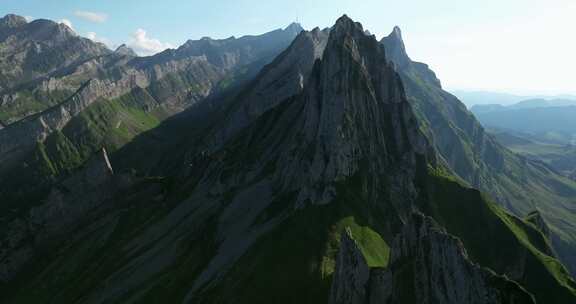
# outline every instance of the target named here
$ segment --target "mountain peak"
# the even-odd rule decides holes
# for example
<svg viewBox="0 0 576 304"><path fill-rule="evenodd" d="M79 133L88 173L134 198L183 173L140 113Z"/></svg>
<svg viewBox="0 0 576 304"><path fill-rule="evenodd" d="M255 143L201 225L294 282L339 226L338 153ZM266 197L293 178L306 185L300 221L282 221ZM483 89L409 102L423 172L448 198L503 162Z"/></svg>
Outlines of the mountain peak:
<svg viewBox="0 0 576 304"><path fill-rule="evenodd" d="M399 26L394 26L392 33L389 36L389 37L392 36L399 40L403 41L402 36L402 32Z"/></svg>
<svg viewBox="0 0 576 304"><path fill-rule="evenodd" d="M376 160L370 166L374 177L394 166L411 166L416 154L426 155L428 147L413 118L398 75L387 63L384 49L373 36L366 36L361 24L344 15L337 21L330 34L322 59L316 65L301 97L306 102L305 129L317 126L315 131L308 133L306 141L316 146L314 160L323 164L310 166L316 169L325 166L320 172L326 172L321 175L313 175L314 181L347 178L353 175L367 159ZM407 163L395 161L403 158ZM323 139L318 143L318 137ZM325 197L321 194L317 197Z"/></svg>
<svg viewBox="0 0 576 304"><path fill-rule="evenodd" d="M29 23L28 30L35 35L35 39L47 40L54 39L59 40L77 36L73 29L63 23L58 23L51 20L45 19L37 19Z"/></svg>
<svg viewBox="0 0 576 304"><path fill-rule="evenodd" d="M396 65L403 66L410 63L411 61L407 54L403 40L402 35L401 29L396 25L388 36L383 38L381 42L384 44L386 50L386 54L389 60L395 63Z"/></svg>
<svg viewBox="0 0 576 304"><path fill-rule="evenodd" d="M13 14L7 14L7 15L0 19L0 26L14 27L18 27L27 24L27 22L25 18L21 16Z"/></svg>
<svg viewBox="0 0 576 304"><path fill-rule="evenodd" d="M329 41L337 41L330 44L335 44L337 48L342 45L342 40L352 39L354 40L363 39L363 37L368 37L365 32L361 23L356 22L346 15L344 15L338 19L333 27L331 28Z"/></svg>
<svg viewBox="0 0 576 304"><path fill-rule="evenodd" d="M395 26L392 31L388 36L383 38L383 40L385 40L390 43L388 44L392 44L394 45L400 49L405 50L405 46L403 40L402 33L401 29L397 26Z"/></svg>
<svg viewBox="0 0 576 304"><path fill-rule="evenodd" d="M304 30L300 23L294 22L293 22L284 29L286 31L293 32L294 34L298 34Z"/></svg>
<svg viewBox="0 0 576 304"><path fill-rule="evenodd" d="M339 18L333 28L334 31L337 32L345 31L348 32L355 30L353 29L360 30L360 32L365 33L361 24L357 22L355 22L349 17L345 14Z"/></svg>
<svg viewBox="0 0 576 304"><path fill-rule="evenodd" d="M135 56L136 57L137 55L134 51L134 50L129 47L125 44L121 44L115 51L115 53L123 55L131 56Z"/></svg>

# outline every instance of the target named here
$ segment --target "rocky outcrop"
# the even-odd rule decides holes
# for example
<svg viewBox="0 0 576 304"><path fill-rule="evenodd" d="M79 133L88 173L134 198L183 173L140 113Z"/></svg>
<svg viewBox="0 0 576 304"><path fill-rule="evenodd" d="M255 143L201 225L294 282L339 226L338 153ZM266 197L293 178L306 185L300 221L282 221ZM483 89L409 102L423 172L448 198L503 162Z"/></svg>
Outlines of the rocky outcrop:
<svg viewBox="0 0 576 304"><path fill-rule="evenodd" d="M406 52L406 49L402 37L401 29L397 26L395 26L392 32L388 36L383 38L381 42L385 46L387 58L401 69L406 68L411 62Z"/></svg>
<svg viewBox="0 0 576 304"><path fill-rule="evenodd" d="M551 232L549 227L545 219L544 219L539 211L533 211L526 216L526 220L534 225L539 231L543 233L548 240L551 236Z"/></svg>
<svg viewBox="0 0 576 304"><path fill-rule="evenodd" d="M382 298L394 303L404 303L414 299L416 303L534 303L533 297L516 283L472 263L468 258L462 243L457 239L449 235L429 218L419 214L414 214L392 246L390 263L388 269L375 271L370 283L371 295L371 301L377 301ZM412 294L404 292L407 290L415 290Z"/></svg>
<svg viewBox="0 0 576 304"><path fill-rule="evenodd" d="M62 182L52 190L46 199L40 204L30 209L25 216L15 216L5 213L0 219L5 228L0 236L0 282L7 282L11 280L30 262L39 254L55 245L71 232L85 219L88 214L110 202L110 200L118 190L129 186L130 182L123 176L115 176L107 155L106 151L103 149L88 161L82 169Z"/></svg>
<svg viewBox="0 0 576 304"><path fill-rule="evenodd" d="M434 303L459 304L472 303L479 304L488 303L492 304L511 303L535 303L533 297L518 284L470 262L462 244L459 240L449 235L429 218L415 212L411 217L400 234L396 238L391 249L391 257L389 265L386 269L374 268L367 275L367 265L353 240L343 234L336 272L333 279L330 303Z"/></svg>
<svg viewBox="0 0 576 304"><path fill-rule="evenodd" d="M349 227L341 236L340 247L336 261L336 268L333 275L329 304L365 304L368 297L368 282L370 278L370 269L361 251L353 237Z"/></svg>

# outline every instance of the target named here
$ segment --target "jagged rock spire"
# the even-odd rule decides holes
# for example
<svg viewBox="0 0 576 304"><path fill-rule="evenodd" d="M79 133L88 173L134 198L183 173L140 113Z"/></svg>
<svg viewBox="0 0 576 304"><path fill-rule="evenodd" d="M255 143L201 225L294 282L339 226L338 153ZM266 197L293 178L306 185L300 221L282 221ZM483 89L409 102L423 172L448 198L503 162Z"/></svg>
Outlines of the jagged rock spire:
<svg viewBox="0 0 576 304"><path fill-rule="evenodd" d="M368 282L370 275L370 270L362 252L354 239L349 227L341 234L340 248L336 260L336 266L333 277L333 283L331 289L329 304L360 304L365 303Z"/></svg>
<svg viewBox="0 0 576 304"><path fill-rule="evenodd" d="M407 65L410 64L411 60L407 54L405 46L402 35L401 29L397 26L395 26L392 32L388 36L383 38L381 42L382 42L385 47L387 56L389 60L402 68Z"/></svg>

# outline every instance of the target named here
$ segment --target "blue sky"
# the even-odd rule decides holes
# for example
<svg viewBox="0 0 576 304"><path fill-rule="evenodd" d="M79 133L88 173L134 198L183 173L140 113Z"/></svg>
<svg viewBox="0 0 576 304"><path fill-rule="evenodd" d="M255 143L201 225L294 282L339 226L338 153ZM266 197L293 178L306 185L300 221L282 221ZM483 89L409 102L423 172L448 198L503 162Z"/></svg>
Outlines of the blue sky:
<svg viewBox="0 0 576 304"><path fill-rule="evenodd" d="M34 18L45 18L67 23L80 35L104 42L111 47L127 42L141 54L150 54L165 48L178 46L188 39L196 39L206 36L221 38L246 34L257 34L285 26L297 20L307 29L331 26L339 16L345 13L361 23L379 38L386 34L397 24L402 28L409 53L413 59L428 63L436 72L446 87L456 89L486 89L524 94L541 93L576 93L576 59L576 40L573 35L576 28L576 0L486 0L482 1L450 0L354 0L279 1L275 0L207 0L201 1L163 0L0 0L0 14L13 13Z"/></svg>

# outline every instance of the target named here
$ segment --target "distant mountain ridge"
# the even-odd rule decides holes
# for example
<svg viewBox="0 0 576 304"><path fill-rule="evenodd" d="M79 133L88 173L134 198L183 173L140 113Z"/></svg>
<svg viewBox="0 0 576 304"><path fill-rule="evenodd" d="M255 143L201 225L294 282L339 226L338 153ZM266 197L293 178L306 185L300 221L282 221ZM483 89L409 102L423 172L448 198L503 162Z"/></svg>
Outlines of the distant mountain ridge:
<svg viewBox="0 0 576 304"><path fill-rule="evenodd" d="M484 91L462 90L450 90L457 97L465 104L469 107L477 105L492 105L496 104L503 105L511 105L525 100L534 99L561 99L576 100L576 95L571 94L545 95L533 94L535 95L519 95L507 93Z"/></svg>
<svg viewBox="0 0 576 304"><path fill-rule="evenodd" d="M127 48L119 47L120 51L112 52L100 44L78 37L63 25L47 20L37 20L31 23L25 23L22 18L10 15L4 18L17 25L9 28L8 41L19 41L15 45L38 43L37 32L45 33L46 29L63 31L62 37L45 45L42 58L48 58L62 47L66 47L66 51L81 54L83 61L68 61L54 65L52 73L42 74L27 82L20 84L18 88L0 92L0 121L7 126L0 131L0 173L17 172L26 177L13 183L1 182L0 196L10 190L16 197L21 190L14 189L14 184L21 184L18 188L29 183L35 187L46 182L36 178L45 175L38 172L38 165L55 178L78 166L104 144L111 151L118 149L138 134L155 126L162 120L191 106L226 87L251 77L262 67L288 46L301 29L297 24L259 36L249 36L219 40L206 39L188 42L176 50L167 50L151 57L134 57ZM76 44L100 51L93 54L82 49L76 49ZM0 87L11 86L10 82L0 82ZM67 47L67 40L76 43ZM8 47L6 56L13 56ZM62 146L68 154L61 155ZM20 65L13 65L17 70Z"/></svg>
<svg viewBox="0 0 576 304"><path fill-rule="evenodd" d="M512 110L523 109L542 108L555 107L576 106L576 99L526 99L528 100L523 100L517 103L505 106L499 104L477 105L473 106L470 110L474 113L482 113L498 111Z"/></svg>
<svg viewBox="0 0 576 304"><path fill-rule="evenodd" d="M510 132L522 133L526 134L531 138L537 141L556 144L572 144L576 143L576 121L573 119L576 114L576 101L561 99L544 100L538 99L533 100L528 100L509 106L504 107L500 106L475 106L471 110L486 127L490 128L501 129Z"/></svg>

